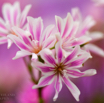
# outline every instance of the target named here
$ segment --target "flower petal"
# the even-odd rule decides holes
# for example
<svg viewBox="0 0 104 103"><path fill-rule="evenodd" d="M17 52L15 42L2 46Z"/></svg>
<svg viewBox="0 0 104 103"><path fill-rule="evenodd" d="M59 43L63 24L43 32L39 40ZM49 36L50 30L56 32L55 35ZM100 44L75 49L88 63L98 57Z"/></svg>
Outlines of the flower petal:
<svg viewBox="0 0 104 103"><path fill-rule="evenodd" d="M62 81L59 73L56 77L55 88L56 92L54 97L53 100L53 101L57 101L56 100L58 97L58 93L61 91L62 87Z"/></svg>
<svg viewBox="0 0 104 103"><path fill-rule="evenodd" d="M14 35L10 34L11 35L6 36L13 41L20 49L24 49L25 50L30 51L30 47L23 42L23 40L22 40L18 37Z"/></svg>
<svg viewBox="0 0 104 103"><path fill-rule="evenodd" d="M0 37L0 44L3 44L7 42L7 37Z"/></svg>
<svg viewBox="0 0 104 103"><path fill-rule="evenodd" d="M28 45L32 47L31 41L29 37L27 36L25 31L17 27L13 27L12 29L15 33L17 35Z"/></svg>
<svg viewBox="0 0 104 103"><path fill-rule="evenodd" d="M82 19L82 17L79 9L76 7L77 8L72 8L71 10L72 12L72 16L74 21L81 21Z"/></svg>
<svg viewBox="0 0 104 103"><path fill-rule="evenodd" d="M49 66L46 64L44 64L40 62L34 62L33 60L32 65L32 66L41 71L43 75L44 74L46 73L53 72L51 71L55 69L54 68L50 66Z"/></svg>
<svg viewBox="0 0 104 103"><path fill-rule="evenodd" d="M85 45L86 50L90 50L89 51L94 53L100 56L104 57L104 50L95 45L91 44L86 44L88 45Z"/></svg>
<svg viewBox="0 0 104 103"><path fill-rule="evenodd" d="M71 46L80 45L88 42L91 41L91 38L87 36L83 36L78 38L77 38L74 40L72 40L74 41L67 46Z"/></svg>
<svg viewBox="0 0 104 103"><path fill-rule="evenodd" d="M80 47L78 46L76 46L70 55L66 57L64 61L63 60L63 64L67 63L68 62L72 59L78 54Z"/></svg>
<svg viewBox="0 0 104 103"><path fill-rule="evenodd" d="M52 51L48 49L45 49L41 51L40 54L42 58L47 64L52 65L50 66L56 65L55 59L52 55Z"/></svg>
<svg viewBox="0 0 104 103"><path fill-rule="evenodd" d="M43 29L43 19L42 21L41 17L37 17L39 18L35 19L35 24L33 29L34 31L34 35L36 39L36 40L40 41L40 37L42 33Z"/></svg>
<svg viewBox="0 0 104 103"><path fill-rule="evenodd" d="M32 54L32 60L37 61L38 59L38 58L37 54L33 53Z"/></svg>
<svg viewBox="0 0 104 103"><path fill-rule="evenodd" d="M11 17L12 19L12 24L15 25L19 22L18 19L19 21L20 13L20 6L19 2L16 2L13 4L12 11L13 12Z"/></svg>
<svg viewBox="0 0 104 103"><path fill-rule="evenodd" d="M11 4L9 3L5 3L2 8L3 16L6 21L11 23L11 10L12 12Z"/></svg>
<svg viewBox="0 0 104 103"><path fill-rule="evenodd" d="M90 69L88 70L87 70L83 72L85 74L82 76L91 76L96 74L98 72L94 69Z"/></svg>
<svg viewBox="0 0 104 103"><path fill-rule="evenodd" d="M70 13L68 13L66 18L65 19L65 25L63 33L62 38L65 37L67 37L71 31L73 26L73 19Z"/></svg>
<svg viewBox="0 0 104 103"><path fill-rule="evenodd" d="M62 28L63 25L63 21L61 17L57 16L55 16L56 25L58 30L60 33L61 35L62 33L64 28Z"/></svg>
<svg viewBox="0 0 104 103"><path fill-rule="evenodd" d="M43 44L41 43L48 38L51 34L55 26L54 25L51 25L47 26L40 38L40 42L42 42L39 44Z"/></svg>
<svg viewBox="0 0 104 103"><path fill-rule="evenodd" d="M31 7L31 5L27 5L22 12L20 19L20 27L23 25L26 19L28 13Z"/></svg>
<svg viewBox="0 0 104 103"><path fill-rule="evenodd" d="M81 66L89 57L90 59L90 54L87 52L83 53L82 55L71 60L64 65L67 67L72 67Z"/></svg>
<svg viewBox="0 0 104 103"><path fill-rule="evenodd" d="M45 48L51 48L55 45L56 39L54 36L51 36L45 40L42 45L44 46L42 46L43 50Z"/></svg>
<svg viewBox="0 0 104 103"><path fill-rule="evenodd" d="M13 43L13 41L9 39L8 40L8 44L7 48L9 49Z"/></svg>
<svg viewBox="0 0 104 103"><path fill-rule="evenodd" d="M76 100L77 101L79 101L79 97L80 93L79 89L67 78L64 76L63 77L63 81L68 88L69 90L72 94Z"/></svg>
<svg viewBox="0 0 104 103"><path fill-rule="evenodd" d="M4 20L1 18L0 19L0 28L3 28L1 29L6 30L6 28Z"/></svg>
<svg viewBox="0 0 104 103"><path fill-rule="evenodd" d="M92 34L91 32L89 36L92 38L91 42L93 42L104 38L104 34L100 32L92 32Z"/></svg>
<svg viewBox="0 0 104 103"><path fill-rule="evenodd" d="M27 51L19 51L15 54L17 55L12 59L14 60L19 58L24 57L28 55L31 55L31 53Z"/></svg>
<svg viewBox="0 0 104 103"><path fill-rule="evenodd" d="M85 20L83 22L80 28L78 29L80 29L78 34L77 32L77 37L80 37L86 34L86 33L91 27L95 25L95 22L92 16L87 16Z"/></svg>
<svg viewBox="0 0 104 103"><path fill-rule="evenodd" d="M63 60L63 54L61 44L60 40L56 45L55 48L56 52L56 56L58 60L58 64L59 63Z"/></svg>
<svg viewBox="0 0 104 103"><path fill-rule="evenodd" d="M49 85L53 82L54 78L54 75L46 75L42 77L41 78L39 81L38 85L34 85L32 88L34 89L42 87Z"/></svg>

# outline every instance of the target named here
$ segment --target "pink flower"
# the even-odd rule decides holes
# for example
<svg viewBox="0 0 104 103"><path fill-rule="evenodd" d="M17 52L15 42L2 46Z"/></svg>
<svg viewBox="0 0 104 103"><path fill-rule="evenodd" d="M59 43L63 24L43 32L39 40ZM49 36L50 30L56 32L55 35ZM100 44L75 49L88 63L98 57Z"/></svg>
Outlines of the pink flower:
<svg viewBox="0 0 104 103"><path fill-rule="evenodd" d="M58 97L58 93L61 91L62 87L62 82L64 82L66 86L67 86L69 90L77 101L79 101L79 97L80 93L79 89L70 81L71 76L72 78L76 78L84 76L90 76L96 74L96 70L92 69L82 72L76 68L82 67L82 64L89 58L90 54L84 51L83 52L81 55L81 51L83 50L80 50L79 46L76 46L72 52L65 58L62 51L62 47L60 46L60 42L58 42L55 47L56 54L54 56L52 53L49 49L43 49L45 50L41 51L41 55L42 59L46 62L43 64L40 62L38 62L32 63L33 66L38 69L43 73L43 75L40 80L38 84L39 85L34 85L32 89L37 88L49 85L54 81L55 83L54 87L56 92L54 97L53 100L56 100Z"/></svg>
<svg viewBox="0 0 104 103"><path fill-rule="evenodd" d="M94 5L99 6L104 5L104 0L91 0L96 4Z"/></svg>
<svg viewBox="0 0 104 103"><path fill-rule="evenodd" d="M11 28L14 26L20 27L21 28L26 29L26 24L24 24L28 13L31 7L31 5L27 5L21 13L20 6L19 2L16 2L12 5L9 3L4 4L2 10L3 15L4 19L4 21L1 17L0 20L0 37L1 35L0 40L0 44L4 44L4 43L8 42L8 48L12 45L12 41L6 37L8 36L6 35L13 34L11 35L16 35L12 30Z"/></svg>
<svg viewBox="0 0 104 103"><path fill-rule="evenodd" d="M53 47L56 41L55 37L54 35L50 36L53 30L54 26L55 25L49 25L43 32L43 22L41 18L41 17L35 19L31 17L27 17L28 25L28 31L25 31L17 27L13 27L13 30L17 36L13 35L9 35L8 37L19 47L20 51L19 50L14 58L15 59L29 55L32 55L32 59L37 59L37 55L39 54L41 50L45 48L49 48Z"/></svg>
<svg viewBox="0 0 104 103"><path fill-rule="evenodd" d="M69 50L74 46L83 44L90 41L91 39L91 38L85 35L84 36L85 31L84 33L83 31L83 35L80 37L75 36L77 35L77 31L78 31L80 25L79 21L77 22L78 21L74 21L74 20L70 13L68 13L66 18L64 19L60 18L59 16L55 16L56 24L58 32L56 35L57 41L61 40L62 42L62 46L63 50L67 51L71 51Z"/></svg>
<svg viewBox="0 0 104 103"><path fill-rule="evenodd" d="M79 9L77 8L73 8L72 10L72 14L74 21L80 22L81 25L80 26L78 31L77 32L76 38L77 37L82 37L80 36L85 35L91 38L91 40L87 43L88 44L84 46L84 50L85 49L88 51L90 51L97 54L98 55L104 57L104 50L103 50L97 46L91 43L93 43L93 42L104 38L104 34L100 32L89 32L89 31L91 28L95 23L95 22L91 16L87 16L83 21L82 16Z"/></svg>

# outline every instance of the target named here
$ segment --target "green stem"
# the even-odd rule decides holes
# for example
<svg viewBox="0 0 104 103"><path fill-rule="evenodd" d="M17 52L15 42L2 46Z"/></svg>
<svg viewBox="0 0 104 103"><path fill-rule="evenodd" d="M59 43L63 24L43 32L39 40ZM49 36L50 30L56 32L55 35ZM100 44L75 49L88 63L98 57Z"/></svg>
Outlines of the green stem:
<svg viewBox="0 0 104 103"><path fill-rule="evenodd" d="M38 81L35 80L33 72L33 69L31 65L31 57L30 56L30 61L28 62L27 63L25 56L23 59L26 66L28 70L31 77L31 79L34 84L38 84L38 82L41 76L41 72L39 72L39 77ZM42 97L42 89L44 88L38 88L39 99L39 103L44 103L44 101ZM40 55L38 58L40 62L44 63L45 62L41 59Z"/></svg>

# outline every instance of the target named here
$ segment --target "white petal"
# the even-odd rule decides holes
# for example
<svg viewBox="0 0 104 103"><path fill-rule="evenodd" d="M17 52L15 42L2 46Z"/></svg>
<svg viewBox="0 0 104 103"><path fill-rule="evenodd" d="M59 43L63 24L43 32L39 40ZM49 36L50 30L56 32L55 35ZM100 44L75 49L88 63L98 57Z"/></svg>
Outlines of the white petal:
<svg viewBox="0 0 104 103"><path fill-rule="evenodd" d="M93 44L88 44L84 46L86 47L85 48L91 52L92 52L100 56L104 57L104 50Z"/></svg>
<svg viewBox="0 0 104 103"><path fill-rule="evenodd" d="M19 58L24 57L28 55L31 55L31 53L27 51L19 51L15 54L17 55L12 59L14 60Z"/></svg>
<svg viewBox="0 0 104 103"><path fill-rule="evenodd" d="M82 73L86 73L82 76L91 76L96 74L98 72L94 69L90 69L85 71Z"/></svg>
<svg viewBox="0 0 104 103"><path fill-rule="evenodd" d="M13 41L9 39L8 40L8 44L7 48L9 49L13 43Z"/></svg>

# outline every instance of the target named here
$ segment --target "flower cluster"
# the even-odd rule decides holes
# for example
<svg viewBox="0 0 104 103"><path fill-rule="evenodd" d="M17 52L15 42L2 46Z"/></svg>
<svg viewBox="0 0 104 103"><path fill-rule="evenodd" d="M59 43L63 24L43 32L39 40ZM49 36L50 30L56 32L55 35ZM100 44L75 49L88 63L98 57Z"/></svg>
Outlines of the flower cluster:
<svg viewBox="0 0 104 103"><path fill-rule="evenodd" d="M43 25L43 21L41 17L35 18L29 16L27 17L27 14L31 6L30 5L26 6L22 13L20 11L19 3L17 2L12 5L10 4L4 4L3 9L3 14L5 21L2 19L0 19L0 44L2 44L6 42L8 42L8 48L10 47L12 43L15 43L19 50L16 54L16 56L12 59L15 59L27 56L31 57L31 65L36 69L40 71L41 71L41 77L38 83L33 86L33 88L40 88L49 85L53 82L55 83L54 88L55 86L55 95L53 99L55 101L58 97L58 93L61 91L62 87L62 83L65 83L69 90L77 101L79 101L79 97L80 93L79 89L71 82L71 78L77 78L85 76L90 76L96 74L96 70L94 69L90 69L83 72L80 71L79 68L82 67L86 60L87 60L92 57L90 53L90 51L99 54L99 55L104 57L104 51L98 47L92 44L93 41L103 38L103 34L99 32L94 32L90 33L89 31L91 27L95 24L95 22L91 16L86 17L84 21L78 8L74 8L71 13L68 13L65 19L63 19L59 16L55 16L55 20L56 24L47 26L44 30ZM25 25L24 23L26 19L27 18L27 22Z"/></svg>

